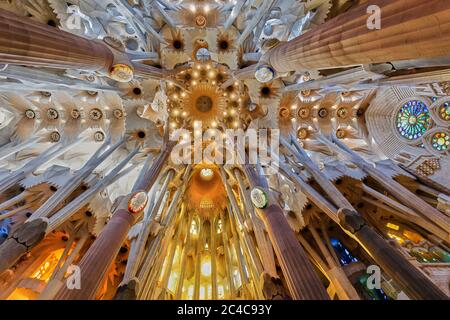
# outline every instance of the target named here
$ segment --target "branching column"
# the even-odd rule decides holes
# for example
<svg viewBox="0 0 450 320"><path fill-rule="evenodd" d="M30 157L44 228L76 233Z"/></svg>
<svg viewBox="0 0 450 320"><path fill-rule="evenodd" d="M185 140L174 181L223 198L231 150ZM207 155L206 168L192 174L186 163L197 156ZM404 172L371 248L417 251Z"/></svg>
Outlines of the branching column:
<svg viewBox="0 0 450 320"><path fill-rule="evenodd" d="M270 200L266 208L258 210L261 218L265 224L273 245L291 294L294 299L301 300L328 300L329 298L323 284L320 280L306 254L296 238L284 215L283 211L273 198L269 196ZM245 165L246 173L252 187L259 187L265 189L267 194L271 194L268 190L267 181L263 176L258 175L250 165Z"/></svg>
<svg viewBox="0 0 450 320"><path fill-rule="evenodd" d="M393 247L380 235L372 228L367 223L335 186L324 174L310 158L297 142L295 137L291 137L291 141L294 145L294 147L287 141L283 137L281 141L284 147L290 151L303 165L314 178L329 197L339 209L338 211L335 206L327 201L323 196L315 192L307 192L311 195L320 200L315 203L320 207L326 206L328 207L324 212L330 215L334 221L338 220L339 225L348 233L352 235L374 259L386 273L392 277L396 282L408 295L411 299L447 299L448 297L428 278L419 270L412 265L402 254ZM300 178L282 167L282 170L292 177L302 189L309 189L304 188Z"/></svg>
<svg viewBox="0 0 450 320"><path fill-rule="evenodd" d="M137 219L140 214L132 214L128 209L128 201L135 192L141 191L148 192L155 182L172 150L173 144L169 144L166 149L161 152L158 157L149 169L141 173L142 177L134 187L131 194L122 198L117 210L113 215L111 219L79 263L81 278L81 290L70 290L67 288L62 288L55 297L55 299L70 300L83 300L94 299L96 293L121 247L130 229Z"/></svg>
<svg viewBox="0 0 450 320"><path fill-rule="evenodd" d="M412 208L417 212L428 218L431 221L447 232L447 238L443 240L449 241L448 233L450 232L450 219L438 210L427 203L422 199L402 185L366 161L337 138L332 139L335 144L326 144L329 146L335 151L342 154L343 152L350 157L351 161L368 174L390 193L398 199L404 204Z"/></svg>
<svg viewBox="0 0 450 320"><path fill-rule="evenodd" d="M446 56L450 50L450 0L373 0L359 6L288 42L280 45L269 51L263 59L269 63L277 72L284 72L304 70L313 70L392 61L441 57ZM371 13L366 13L370 4L380 7L381 29L375 30L368 28L368 21L371 22Z"/></svg>
<svg viewBox="0 0 450 320"><path fill-rule="evenodd" d="M29 66L54 68L63 69L80 69L90 71L98 71L103 70L108 72L114 61L114 54L105 43L88 40L83 38L47 25L37 22L25 17L18 16L10 12L0 9L0 63L24 65Z"/></svg>

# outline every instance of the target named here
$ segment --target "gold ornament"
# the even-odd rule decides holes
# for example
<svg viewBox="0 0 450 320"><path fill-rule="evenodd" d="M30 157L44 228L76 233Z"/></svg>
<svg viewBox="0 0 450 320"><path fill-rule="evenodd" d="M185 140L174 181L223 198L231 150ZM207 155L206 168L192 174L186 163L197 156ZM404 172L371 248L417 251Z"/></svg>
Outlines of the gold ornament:
<svg viewBox="0 0 450 320"><path fill-rule="evenodd" d="M338 129L336 132L336 137L340 139L343 139L345 137L346 133L344 129Z"/></svg>
<svg viewBox="0 0 450 320"><path fill-rule="evenodd" d="M112 66L110 70L110 78L116 81L121 82L125 82L123 83L129 82L133 79L134 75L134 73L133 68L125 64L117 64L113 66Z"/></svg>
<svg viewBox="0 0 450 320"><path fill-rule="evenodd" d="M297 132L297 137L302 140L307 138L309 134L308 130L305 128L300 128Z"/></svg>
<svg viewBox="0 0 450 320"><path fill-rule="evenodd" d="M198 15L195 19L196 25L202 28L206 26L207 21L205 16L201 15Z"/></svg>

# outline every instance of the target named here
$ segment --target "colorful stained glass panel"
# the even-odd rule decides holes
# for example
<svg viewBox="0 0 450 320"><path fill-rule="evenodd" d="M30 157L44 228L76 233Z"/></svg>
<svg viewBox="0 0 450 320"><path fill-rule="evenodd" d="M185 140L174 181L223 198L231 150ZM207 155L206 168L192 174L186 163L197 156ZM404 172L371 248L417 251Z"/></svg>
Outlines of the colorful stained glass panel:
<svg viewBox="0 0 450 320"><path fill-rule="evenodd" d="M444 151L448 150L450 143L450 138L448 134L444 132L438 132L433 135L431 139L432 148L438 151Z"/></svg>
<svg viewBox="0 0 450 320"><path fill-rule="evenodd" d="M450 119L450 102L446 102L440 106L439 110L439 114L440 118L446 121L449 121Z"/></svg>
<svg viewBox="0 0 450 320"><path fill-rule="evenodd" d="M427 130L430 126L431 120L428 107L421 101L413 100L408 102L402 106L397 115L396 122L396 126L399 133L405 138L409 140L415 140L421 137Z"/></svg>

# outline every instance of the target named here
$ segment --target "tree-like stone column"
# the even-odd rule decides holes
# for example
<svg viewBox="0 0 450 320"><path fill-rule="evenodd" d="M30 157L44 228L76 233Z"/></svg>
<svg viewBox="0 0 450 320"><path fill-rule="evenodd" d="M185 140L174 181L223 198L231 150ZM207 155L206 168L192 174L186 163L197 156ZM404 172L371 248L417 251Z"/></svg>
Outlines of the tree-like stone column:
<svg viewBox="0 0 450 320"><path fill-rule="evenodd" d="M428 300L448 299L448 297L428 278L419 270L412 265L403 255L387 242L384 238L368 225L362 216L358 213L344 196L308 156L298 143L294 137L290 138L294 146L291 146L289 142L283 138L281 141L284 147L289 150L314 178L326 194L327 194L334 204L329 203L322 195L316 192L311 192L308 187L305 188L300 178L282 167L282 170L296 181L300 188L309 194L310 198L319 208L328 207L324 208L324 212L329 215L335 221L337 220L339 224L347 233L351 234L374 259L377 264L403 289L411 299Z"/></svg>
<svg viewBox="0 0 450 320"><path fill-rule="evenodd" d="M97 291L103 282L107 273L127 236L130 229L138 219L142 211L136 214L129 211L129 201L134 194L141 191L148 192L154 184L173 148L173 144L171 141L160 154L149 169L144 168L140 176L131 193L121 199L116 211L108 223L90 248L83 257L79 264L81 279L81 289L77 290L70 290L64 286L53 299L70 300L87 300L94 299Z"/></svg>
<svg viewBox="0 0 450 320"><path fill-rule="evenodd" d="M100 71L109 72L114 62L114 55L111 49L103 42L89 40L41 23L37 22L25 17L18 16L13 13L0 9L0 63L40 67L63 69L79 69L89 71Z"/></svg>
<svg viewBox="0 0 450 320"><path fill-rule="evenodd" d="M372 0L334 18L320 26L288 42L279 45L267 53L262 59L274 68L276 72L282 73L292 71L326 69L392 61L435 58L447 56L450 51L450 0ZM367 27L372 14L367 12L369 5L375 5L380 8L381 28L378 30Z"/></svg>
<svg viewBox="0 0 450 320"><path fill-rule="evenodd" d="M346 209L341 209L337 212L341 222L341 226L354 235L365 247L382 269L386 271L394 280L408 295L411 299L424 300L448 300L446 294L437 287L428 277L409 262L405 258L402 254L391 246L372 228L364 220L357 212Z"/></svg>
<svg viewBox="0 0 450 320"><path fill-rule="evenodd" d="M300 300L329 300L329 296L326 291L324 285L320 280L303 248L297 240L281 208L270 194L266 178L260 175L249 165L244 165L246 173L250 183L253 188L258 187L264 190L269 197L268 206L262 209L257 209L259 215L265 224L274 248L277 257L286 280L289 291L293 299Z"/></svg>

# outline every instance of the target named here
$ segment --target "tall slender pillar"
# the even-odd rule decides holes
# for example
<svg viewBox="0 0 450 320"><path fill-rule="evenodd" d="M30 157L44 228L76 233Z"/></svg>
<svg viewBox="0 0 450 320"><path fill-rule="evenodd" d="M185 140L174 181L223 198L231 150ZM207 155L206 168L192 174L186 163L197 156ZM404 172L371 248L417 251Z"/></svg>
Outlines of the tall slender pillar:
<svg viewBox="0 0 450 320"><path fill-rule="evenodd" d="M352 235L373 258L378 265L407 293L410 298L423 300L432 299L449 299L446 295L428 278L419 270L412 265L403 255L388 243L385 239L366 223L366 222L334 185L326 177L298 144L294 137L291 137L291 141L295 146L295 150L283 137L281 142L305 167L314 178L329 197L339 208L339 210L317 193L309 193L319 199L316 204L320 207L325 205L329 207L324 212L333 216L334 221L337 215L339 225L348 233ZM297 176L292 176L302 190L301 179ZM283 169L288 175L293 173Z"/></svg>
<svg viewBox="0 0 450 320"><path fill-rule="evenodd" d="M265 232L263 222L256 216L252 205L250 199L249 195L244 184L243 176L241 174L241 170L236 168L234 172L236 179L239 185L240 192L244 208L244 210L250 218L250 220L252 223L252 228L254 232L256 241L263 265L264 271L268 273L272 277L277 277L277 274L275 260L273 254L273 250Z"/></svg>
<svg viewBox="0 0 450 320"><path fill-rule="evenodd" d="M279 45L268 52L262 59L280 73L303 70L314 70L402 60L421 59L446 56L450 50L450 1L444 0L372 0L342 14L290 41ZM372 13L367 13L369 5L375 5L380 8L381 28L377 30L367 28Z"/></svg>
<svg viewBox="0 0 450 320"><path fill-rule="evenodd" d="M306 254L302 247L296 238L284 215L283 211L270 194L266 179L258 174L250 165L245 165L247 176L253 188L258 187L264 189L267 195L269 195L269 201L266 207L262 209L258 209L259 215L265 224L287 283L292 298L298 300L329 300L329 297L322 282L320 280Z"/></svg>
<svg viewBox="0 0 450 320"><path fill-rule="evenodd" d="M143 259L142 259L152 226L160 210L165 207L166 193L173 178L174 170L169 170L161 187L159 194L156 198L156 201L148 215L144 218L140 232L135 242L135 247L133 253L129 255L124 277L121 283L114 299L119 300L133 300L137 298L138 292L142 288L139 288L139 280L136 276ZM169 219L164 219L161 224L166 225L166 221L170 219L174 212L178 207L178 200L183 189L181 187L174 196L170 205L167 211L167 215ZM186 168L184 175L185 178L190 173L190 168Z"/></svg>
<svg viewBox="0 0 450 320"><path fill-rule="evenodd" d="M352 162L368 174L392 195L393 195L404 204L414 209L418 213L425 217L447 232L446 242L450 240L448 234L450 231L450 219L438 210L427 203L422 199L405 187L366 161L337 138L333 138L334 145L327 143L327 145L333 148L337 152L349 156Z"/></svg>
<svg viewBox="0 0 450 320"><path fill-rule="evenodd" d="M134 224L142 212L134 214L129 211L128 204L129 199L137 192L148 192L155 182L171 152L173 144L169 143L165 149L160 153L158 157L147 171L142 171L143 179L138 179L138 181L129 195L122 198L116 211L108 223L90 248L83 257L79 264L81 277L81 290L70 290L64 286L56 295L54 299L67 300L85 300L94 299L97 291L102 283L121 246L125 240L130 229Z"/></svg>
<svg viewBox="0 0 450 320"><path fill-rule="evenodd" d="M346 209L340 209L338 213L342 225L347 231L352 233L364 246L378 264L384 270L393 278L395 282L411 299L424 300L447 300L449 299L444 292L439 289L428 277L409 262L400 252L390 245L372 228L364 220L357 212Z"/></svg>
<svg viewBox="0 0 450 320"><path fill-rule="evenodd" d="M18 16L13 13L0 9L0 63L63 69L78 69L90 71L98 71L103 70L108 72L113 64L114 58L114 54L105 43L89 40L41 23L32 20L24 17Z"/></svg>

